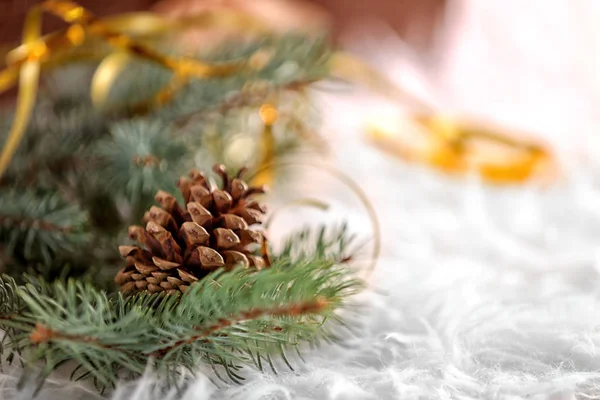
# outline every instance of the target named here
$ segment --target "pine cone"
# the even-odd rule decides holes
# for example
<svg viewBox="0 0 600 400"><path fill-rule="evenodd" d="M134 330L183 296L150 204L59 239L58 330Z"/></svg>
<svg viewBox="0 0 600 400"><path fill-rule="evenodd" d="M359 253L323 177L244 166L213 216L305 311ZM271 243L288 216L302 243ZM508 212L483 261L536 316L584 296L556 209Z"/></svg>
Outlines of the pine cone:
<svg viewBox="0 0 600 400"><path fill-rule="evenodd" d="M248 228L252 225L261 224L266 209L251 197L264 192L264 188L251 188L240 178L244 171L240 171L235 178L230 178L223 165L217 165L212 169L221 176L223 182L222 189L213 189L204 175L194 169L189 175L189 179L181 178L178 184L186 205L185 210L181 208L174 196L161 190L154 198L162 207L153 206L143 217L147 227L131 226L128 235L146 248L131 246L120 246L119 251L128 263L114 278L123 293L134 293L139 291L176 293L185 291L192 284L218 268L231 269L238 265L260 269L269 265L264 244L265 239L262 233Z"/></svg>

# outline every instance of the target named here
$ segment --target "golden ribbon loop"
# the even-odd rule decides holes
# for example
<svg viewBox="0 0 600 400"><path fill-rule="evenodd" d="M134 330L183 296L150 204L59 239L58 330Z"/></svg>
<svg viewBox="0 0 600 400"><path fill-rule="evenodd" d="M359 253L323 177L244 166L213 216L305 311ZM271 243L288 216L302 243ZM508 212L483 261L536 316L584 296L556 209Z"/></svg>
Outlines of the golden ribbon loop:
<svg viewBox="0 0 600 400"><path fill-rule="evenodd" d="M429 116L415 116L411 120L418 132L424 136L425 144L419 148L409 141L403 141L398 134L377 126L369 128L369 137L372 142L384 150L406 160L427 164L438 170L454 174L466 174L474 172L491 183L519 183L535 178L549 178L554 176L553 156L542 144L514 138L495 128L475 123L459 122L447 117Z"/></svg>
<svg viewBox="0 0 600 400"><path fill-rule="evenodd" d="M370 140L384 150L407 160L423 163L446 172L459 173L477 172L483 179L497 183L524 182L541 173L545 174L544 178L550 178L555 172L555 160L550 151L540 144L516 139L504 133L502 129L492 128L454 119L440 114L429 104L399 87L366 63L346 53L337 52L333 55L329 63L331 75L342 79L357 82L392 99L406 103L424 115L411 118L424 132L428 144L423 148L415 148L415 144L401 139L398 132L390 132L380 127L371 127L369 134ZM494 152L485 152L480 148L483 142L497 148Z"/></svg>
<svg viewBox="0 0 600 400"><path fill-rule="evenodd" d="M52 14L70 24L74 23L87 24L94 20L95 18L92 13L76 3L66 0L47 0L40 5L44 10L51 14Z"/></svg>
<svg viewBox="0 0 600 400"><path fill-rule="evenodd" d="M7 73L2 75L0 81L7 85L6 87L0 87L0 93L6 89L10 83L7 78L19 79L19 89L20 93L17 103L16 111L13 123L6 142L0 155L0 177L6 169L18 147L19 144L24 134L34 106L36 97L41 65L41 59L45 54L46 50L44 46L36 46L41 34L41 23L42 11L40 7L35 7L27 14L24 27L23 36L23 45L31 48L29 56L22 62L20 69L15 68L9 69Z"/></svg>

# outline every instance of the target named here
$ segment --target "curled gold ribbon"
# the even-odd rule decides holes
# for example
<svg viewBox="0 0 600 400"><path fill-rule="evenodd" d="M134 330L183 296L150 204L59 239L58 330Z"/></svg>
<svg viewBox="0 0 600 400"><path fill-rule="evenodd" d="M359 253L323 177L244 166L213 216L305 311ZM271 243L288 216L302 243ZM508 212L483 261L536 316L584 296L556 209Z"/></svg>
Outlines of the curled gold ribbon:
<svg viewBox="0 0 600 400"><path fill-rule="evenodd" d="M40 7L35 6L27 15L24 27L23 36L23 46L27 46L31 48L29 56L23 61L19 70L15 68L9 68L8 71L3 73L0 82L6 86L0 88L0 93L4 91L10 83L11 79L19 79L19 89L20 93L17 103L16 111L13 123L6 142L0 155L0 177L6 169L16 151L25 131L33 109L35 102L41 65L40 59L44 56L46 50L44 46L36 46L41 33L41 21L42 11Z"/></svg>
<svg viewBox="0 0 600 400"><path fill-rule="evenodd" d="M436 115L420 115L411 117L411 122L416 124L425 137L425 145L419 148L408 142L403 141L398 134L380 127L371 127L369 131L369 139L383 150L406 160L425 164L447 173L463 175L474 172L487 181L495 184L521 183L538 177L541 181L554 178L555 172L554 158L549 150L541 144L511 137L499 129L475 123L467 123ZM485 146L492 146L494 151L485 150Z"/></svg>
<svg viewBox="0 0 600 400"><path fill-rule="evenodd" d="M273 105L268 103L261 106L259 110L259 115L264 125L260 142L261 146L261 159L258 168L259 172L252 180L253 184L262 185L267 185L272 183L274 179L274 170L268 166L272 165L275 159L275 140L273 134L273 127L279 116L278 109Z"/></svg>

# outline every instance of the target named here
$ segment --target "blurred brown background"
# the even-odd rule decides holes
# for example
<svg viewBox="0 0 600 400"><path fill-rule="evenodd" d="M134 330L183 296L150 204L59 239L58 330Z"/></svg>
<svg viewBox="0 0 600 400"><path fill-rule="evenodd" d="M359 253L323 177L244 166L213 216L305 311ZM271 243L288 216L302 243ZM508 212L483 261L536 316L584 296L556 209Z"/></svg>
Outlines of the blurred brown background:
<svg viewBox="0 0 600 400"><path fill-rule="evenodd" d="M362 21L385 21L405 39L412 44L421 48L429 46L433 39L433 31L443 12L446 0L372 0L368 1L356 0L293 0L299 3L312 3L321 7L329 13L336 34L349 30L358 23ZM123 12L150 9L160 3L159 9L163 10L168 8L172 3L174 7L187 6L192 3L200 3L229 5L236 1L222 0L79 0L78 2L99 16ZM4 43L12 43L18 41L26 12L34 4L41 0L0 0L0 40ZM61 26L60 22L53 18L47 16L44 21L44 32L49 31ZM245 0L255 4L262 0ZM280 0L285 2L290 0Z"/></svg>

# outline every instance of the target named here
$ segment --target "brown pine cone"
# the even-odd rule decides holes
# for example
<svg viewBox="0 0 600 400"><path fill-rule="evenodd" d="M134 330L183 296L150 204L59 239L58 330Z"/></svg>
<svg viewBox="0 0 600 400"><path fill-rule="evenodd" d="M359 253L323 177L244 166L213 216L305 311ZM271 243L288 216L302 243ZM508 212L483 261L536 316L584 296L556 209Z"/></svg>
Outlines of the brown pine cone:
<svg viewBox="0 0 600 400"><path fill-rule="evenodd" d="M223 165L217 165L212 169L223 178L222 188L212 188L205 176L196 170L190 172L189 179L181 178L178 185L185 202L185 209L181 208L174 196L164 191L159 191L155 198L161 207L153 206L144 216L145 227L132 225L129 229L129 236L144 246L119 246L120 253L127 261L127 266L117 273L115 281L124 293L134 293L139 291L176 293L185 291L192 284L218 268L230 269L239 265L249 268L261 269L269 265L264 235L248 228L252 225L260 224L266 211L264 206L252 199L254 195L264 193L264 188L251 188L241 179L242 169L235 178L229 177Z"/></svg>

